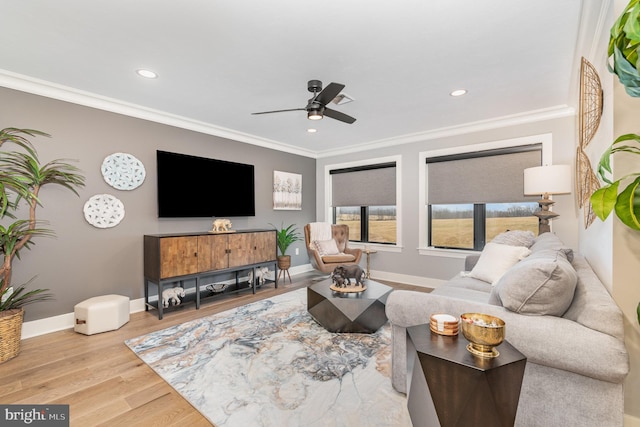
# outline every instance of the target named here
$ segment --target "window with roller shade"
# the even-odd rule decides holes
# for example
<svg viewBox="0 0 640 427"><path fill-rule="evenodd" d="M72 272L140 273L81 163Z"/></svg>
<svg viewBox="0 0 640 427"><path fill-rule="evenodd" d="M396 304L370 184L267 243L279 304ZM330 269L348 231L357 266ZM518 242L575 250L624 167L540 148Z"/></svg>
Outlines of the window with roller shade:
<svg viewBox="0 0 640 427"><path fill-rule="evenodd" d="M537 234L538 230L538 218L532 215L538 209L537 196L524 196L523 185L523 172L525 168L542 165L542 144L531 144L520 146L426 158L427 168L426 198L427 204L429 246L440 248L482 250L485 244L498 234L507 230L529 230Z"/></svg>
<svg viewBox="0 0 640 427"><path fill-rule="evenodd" d="M396 195L396 162L387 162L377 164L330 170L332 194L331 206L333 211L333 222L337 224L349 224L349 240L370 243L396 244L397 240Z"/></svg>

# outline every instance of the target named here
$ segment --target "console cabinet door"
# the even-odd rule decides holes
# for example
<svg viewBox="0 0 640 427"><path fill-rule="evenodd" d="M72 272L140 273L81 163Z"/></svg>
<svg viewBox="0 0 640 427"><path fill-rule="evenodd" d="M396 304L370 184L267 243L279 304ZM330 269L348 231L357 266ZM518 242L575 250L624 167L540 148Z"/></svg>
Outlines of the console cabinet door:
<svg viewBox="0 0 640 427"><path fill-rule="evenodd" d="M254 247L252 263L260 263L277 259L276 248L276 236L275 232L257 232L253 234L253 247Z"/></svg>
<svg viewBox="0 0 640 427"><path fill-rule="evenodd" d="M198 273L198 236L187 236L185 237L166 237L160 239L160 278L166 278Z"/></svg>
<svg viewBox="0 0 640 427"><path fill-rule="evenodd" d="M202 235L198 237L198 255L199 259L198 264L198 271L203 272L227 268L228 264L228 259L227 246L228 244L226 235Z"/></svg>
<svg viewBox="0 0 640 427"><path fill-rule="evenodd" d="M230 268L244 265L251 264L251 258L253 246L252 245L252 237L254 233L239 233L237 234L232 234L228 235L229 240L228 241L229 256L228 265Z"/></svg>

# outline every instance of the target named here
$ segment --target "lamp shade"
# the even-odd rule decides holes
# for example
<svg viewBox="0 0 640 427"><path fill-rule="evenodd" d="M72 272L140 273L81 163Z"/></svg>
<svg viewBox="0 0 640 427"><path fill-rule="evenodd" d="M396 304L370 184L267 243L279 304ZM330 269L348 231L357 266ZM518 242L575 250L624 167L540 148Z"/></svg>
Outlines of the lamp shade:
<svg viewBox="0 0 640 427"><path fill-rule="evenodd" d="M557 194L570 193L572 188L571 177L571 165L548 165L524 169L524 194L529 195Z"/></svg>

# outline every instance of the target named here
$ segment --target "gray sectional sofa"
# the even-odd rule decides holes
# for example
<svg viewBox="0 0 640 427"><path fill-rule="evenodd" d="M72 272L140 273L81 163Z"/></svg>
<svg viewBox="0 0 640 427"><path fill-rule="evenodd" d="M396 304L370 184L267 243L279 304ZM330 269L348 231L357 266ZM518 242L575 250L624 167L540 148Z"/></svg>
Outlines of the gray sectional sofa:
<svg viewBox="0 0 640 427"><path fill-rule="evenodd" d="M506 322L506 339L528 358L516 418L516 426L623 426L623 382L629 370L628 356L623 337L623 315L605 287L595 274L584 257L565 247L558 237L551 233L545 233L528 241L508 231L494 239L479 256L468 260L466 270L430 293L397 290L391 293L386 304L386 312L392 326L392 382L396 390L406 393L407 363L407 327L428 323L431 313L445 313L457 316L466 312L481 312L499 317ZM498 237L507 238L497 242Z"/></svg>

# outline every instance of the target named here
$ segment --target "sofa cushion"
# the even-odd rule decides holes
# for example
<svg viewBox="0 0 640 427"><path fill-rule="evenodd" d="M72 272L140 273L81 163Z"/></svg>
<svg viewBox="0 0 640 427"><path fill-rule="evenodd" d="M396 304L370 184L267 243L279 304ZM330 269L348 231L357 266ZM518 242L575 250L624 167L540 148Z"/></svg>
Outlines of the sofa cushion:
<svg viewBox="0 0 640 427"><path fill-rule="evenodd" d="M519 261L530 254L530 250L524 247L499 244L490 242L486 244L474 268L469 273L464 273L466 276L475 278L490 283L495 284L502 276L505 272Z"/></svg>
<svg viewBox="0 0 640 427"><path fill-rule="evenodd" d="M498 302L508 310L523 314L562 316L572 303L577 281L577 274L563 252L550 249L534 252L529 257L515 265L505 273L496 285L489 298L489 302L497 305Z"/></svg>
<svg viewBox="0 0 640 427"><path fill-rule="evenodd" d="M535 252L547 249L551 249L563 252L570 263L573 259L573 249L566 247L564 243L554 234L549 232L541 234L535 238L533 245L532 244L530 248L532 252Z"/></svg>
<svg viewBox="0 0 640 427"><path fill-rule="evenodd" d="M514 246L523 246L528 248L531 247L534 242L535 237L534 233L530 231L516 230L509 230L499 234L492 239L490 243L504 244Z"/></svg>
<svg viewBox="0 0 640 427"><path fill-rule="evenodd" d="M328 240L314 240L314 244L320 256L332 255L336 255L340 253L340 252L334 239L330 239Z"/></svg>

